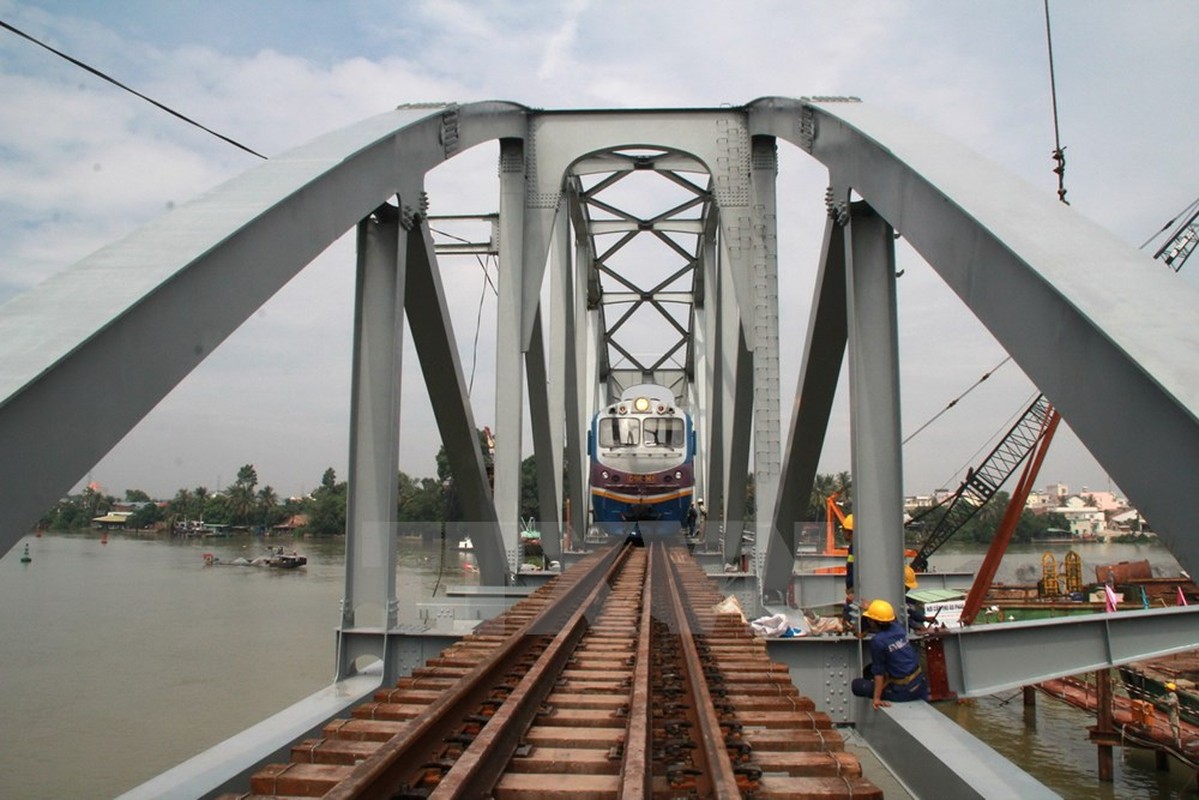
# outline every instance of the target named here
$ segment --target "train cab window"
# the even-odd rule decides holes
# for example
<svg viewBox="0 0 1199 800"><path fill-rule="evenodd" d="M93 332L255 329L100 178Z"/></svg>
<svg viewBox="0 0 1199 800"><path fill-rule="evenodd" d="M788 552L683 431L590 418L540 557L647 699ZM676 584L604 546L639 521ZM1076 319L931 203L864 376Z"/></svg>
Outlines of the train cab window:
<svg viewBox="0 0 1199 800"><path fill-rule="evenodd" d="M640 419L625 417L610 417L601 420L599 426L599 443L601 447L618 447L639 445L640 441Z"/></svg>
<svg viewBox="0 0 1199 800"><path fill-rule="evenodd" d="M648 418L644 420L645 436L645 445L650 446L656 445L665 447L678 448L684 446L684 424L682 419L676 418Z"/></svg>

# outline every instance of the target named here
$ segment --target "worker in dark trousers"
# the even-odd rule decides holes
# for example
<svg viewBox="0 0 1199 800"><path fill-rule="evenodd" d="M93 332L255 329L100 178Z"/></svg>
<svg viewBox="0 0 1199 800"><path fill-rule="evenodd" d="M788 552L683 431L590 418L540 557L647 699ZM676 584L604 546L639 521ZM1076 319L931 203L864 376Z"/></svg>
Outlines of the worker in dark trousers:
<svg viewBox="0 0 1199 800"><path fill-rule="evenodd" d="M842 523L842 528L847 544L845 583L845 600L842 612L842 620L844 629L851 632L857 629L857 622L855 602L855 587L854 526L854 517L852 513L845 517Z"/></svg>
<svg viewBox="0 0 1199 800"><path fill-rule="evenodd" d="M918 655L908 640L905 628L897 620L893 607L886 600L876 599L871 602L862 615L865 632L873 635L869 644L871 659L864 672L864 677L852 680L851 689L855 696L871 698L874 710L892 703L928 699L928 682L920 667Z"/></svg>

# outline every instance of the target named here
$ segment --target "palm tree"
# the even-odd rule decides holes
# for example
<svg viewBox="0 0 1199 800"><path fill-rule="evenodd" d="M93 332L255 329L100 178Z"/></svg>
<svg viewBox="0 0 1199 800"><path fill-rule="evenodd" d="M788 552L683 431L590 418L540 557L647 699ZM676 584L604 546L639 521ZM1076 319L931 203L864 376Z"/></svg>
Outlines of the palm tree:
<svg viewBox="0 0 1199 800"><path fill-rule="evenodd" d="M261 522L264 527L274 524L274 517L278 504L278 496L271 486L266 485L257 493L257 503L261 518Z"/></svg>
<svg viewBox="0 0 1199 800"><path fill-rule="evenodd" d="M192 492L194 500L193 511L193 517L202 520L210 494L206 487L201 486L197 486Z"/></svg>
<svg viewBox="0 0 1199 800"><path fill-rule="evenodd" d="M231 521L235 524L243 525L248 524L258 505L253 489L246 484L238 482L227 489L227 500Z"/></svg>

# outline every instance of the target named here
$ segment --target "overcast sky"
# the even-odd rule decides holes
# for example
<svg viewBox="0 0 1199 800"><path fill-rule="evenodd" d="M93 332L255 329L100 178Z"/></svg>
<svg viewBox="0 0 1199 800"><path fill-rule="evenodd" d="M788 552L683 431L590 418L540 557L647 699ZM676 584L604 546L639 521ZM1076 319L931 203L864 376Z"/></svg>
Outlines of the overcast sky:
<svg viewBox="0 0 1199 800"><path fill-rule="evenodd" d="M135 0L113 3L0 0L0 19L269 157L405 101L506 99L537 107L695 107L743 104L759 96L853 95L951 135L1048 194L1054 192L1052 125L1043 2L670 2L494 2ZM258 162L256 158L162 112L5 30L0 34L0 303ZM313 489L327 466L346 474L353 263L352 243L344 237L267 303L87 475L115 495L135 487L163 497L182 487L223 488L247 462L283 496ZM1199 25L1192 1L1051 0L1061 135L1068 158L1066 182L1073 208L1136 247L1199 194L1199 160L1194 152L1199 109L1189 94L1199 67ZM928 268L900 243L899 286L904 435L915 430L1005 357L1002 349ZM907 493L957 486L965 467L978 461L1037 391L1011 362L903 448ZM823 219L824 174L804 154L785 147L780 154L780 287L784 341L798 342L804 330ZM483 282L478 264L460 259L442 263L465 369L477 368L472 399L478 425L493 420L494 299L484 294L480 344L472 345ZM478 148L429 176L432 214L495 212L495 148ZM407 355L400 468L416 476L432 475L438 442L414 357ZM1117 489L1069 431L1060 432L1037 482ZM849 469L844 383L822 462L823 472ZM782 386L787 417L801 348L784 347ZM1194 281L1195 262L1177 279Z"/></svg>

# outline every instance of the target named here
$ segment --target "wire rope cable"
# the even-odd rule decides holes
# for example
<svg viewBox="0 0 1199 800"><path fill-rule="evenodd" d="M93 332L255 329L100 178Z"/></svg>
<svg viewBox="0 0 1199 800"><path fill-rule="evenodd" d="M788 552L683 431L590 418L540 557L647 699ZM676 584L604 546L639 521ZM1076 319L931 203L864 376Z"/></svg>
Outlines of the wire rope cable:
<svg viewBox="0 0 1199 800"><path fill-rule="evenodd" d="M1050 85L1055 147L1051 156L1056 164L1053 171L1057 176L1058 187L1057 192L1059 200L1064 204L1070 205L1066 197L1067 191L1064 184L1064 178L1066 166L1065 147L1061 145L1060 131L1052 41L1049 6L1049 0L1044 0L1044 9Z"/></svg>
<svg viewBox="0 0 1199 800"><path fill-rule="evenodd" d="M906 445L909 441L928 427L941 416L950 410L961 400L991 376L995 372L1012 359L1010 355L1003 359L994 367L985 373L963 392L953 399L941 410L934 415L911 434L904 439L901 444Z"/></svg>
<svg viewBox="0 0 1199 800"><path fill-rule="evenodd" d="M41 41L29 34L0 19L1 27L43 48L78 67L130 93L185 122L198 128L260 159L267 160L266 156L235 140L212 129L160 102L128 86L102 71L87 64Z"/></svg>

